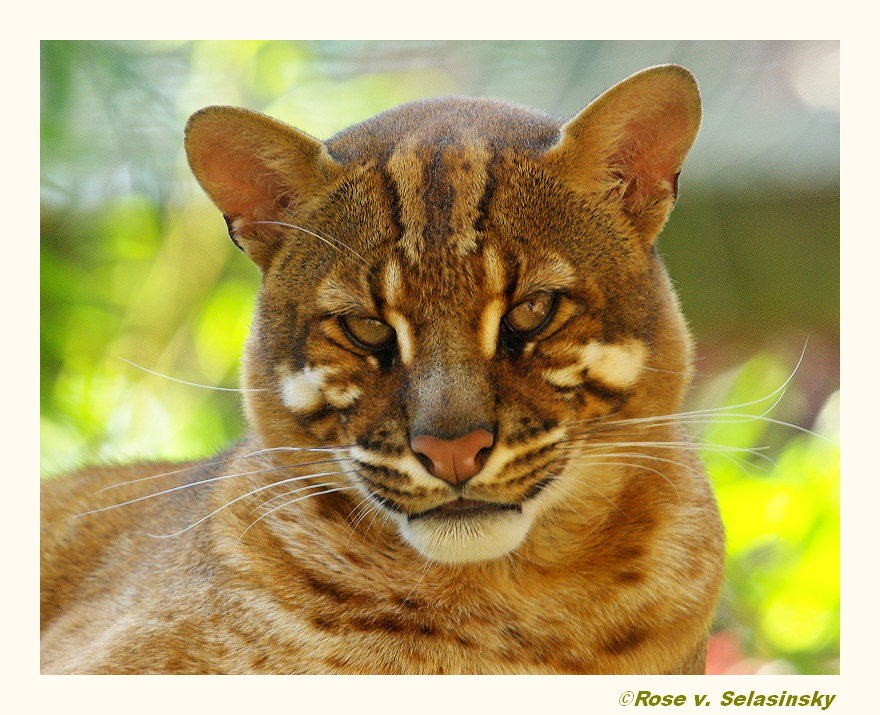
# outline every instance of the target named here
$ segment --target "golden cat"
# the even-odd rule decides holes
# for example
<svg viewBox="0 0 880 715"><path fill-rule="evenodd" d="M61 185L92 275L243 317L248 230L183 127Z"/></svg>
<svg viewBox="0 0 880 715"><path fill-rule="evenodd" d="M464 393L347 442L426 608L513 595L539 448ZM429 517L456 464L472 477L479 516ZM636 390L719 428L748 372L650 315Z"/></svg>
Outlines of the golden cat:
<svg viewBox="0 0 880 715"><path fill-rule="evenodd" d="M678 172L701 124L697 83L683 67L661 65L636 74L606 92L570 121L487 99L447 98L405 104L346 130L324 143L263 115L236 108L211 107L194 114L186 129L186 151L195 176L226 218L232 240L262 269L263 279L243 367L244 404L251 432L227 452L203 462L93 468L44 484L42 496L42 670L52 673L697 673L704 669L706 638L723 571L723 534L711 489L676 415L689 381L692 347L654 242L676 199Z"/></svg>

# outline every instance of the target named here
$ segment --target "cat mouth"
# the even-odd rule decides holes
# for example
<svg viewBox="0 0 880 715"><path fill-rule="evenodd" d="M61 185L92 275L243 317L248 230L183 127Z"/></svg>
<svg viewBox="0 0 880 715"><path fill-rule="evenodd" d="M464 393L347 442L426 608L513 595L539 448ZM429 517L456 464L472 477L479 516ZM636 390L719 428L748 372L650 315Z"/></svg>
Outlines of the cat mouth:
<svg viewBox="0 0 880 715"><path fill-rule="evenodd" d="M462 498L458 498L434 508L408 516L409 521L425 518L436 518L455 519L479 517L494 513L509 511L521 513L521 507L517 504L481 501Z"/></svg>

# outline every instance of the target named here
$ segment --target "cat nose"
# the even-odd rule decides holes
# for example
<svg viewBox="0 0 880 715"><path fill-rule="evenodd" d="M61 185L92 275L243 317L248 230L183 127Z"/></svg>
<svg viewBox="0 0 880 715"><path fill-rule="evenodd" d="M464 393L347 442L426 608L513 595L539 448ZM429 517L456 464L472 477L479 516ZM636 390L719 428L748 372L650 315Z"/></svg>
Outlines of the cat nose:
<svg viewBox="0 0 880 715"><path fill-rule="evenodd" d="M445 440L429 435L419 435L411 440L411 447L431 474L436 477L452 484L459 484L471 478L479 472L485 461L484 455L480 454L481 450L491 447L494 441L492 433L484 429L477 429L459 438L452 440Z"/></svg>

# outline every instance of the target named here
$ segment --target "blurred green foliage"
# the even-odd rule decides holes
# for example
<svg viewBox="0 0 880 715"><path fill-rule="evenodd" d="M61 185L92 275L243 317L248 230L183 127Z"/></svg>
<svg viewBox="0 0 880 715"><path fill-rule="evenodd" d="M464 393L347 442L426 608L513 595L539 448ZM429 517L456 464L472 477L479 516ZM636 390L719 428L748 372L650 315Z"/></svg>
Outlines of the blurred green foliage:
<svg viewBox="0 0 880 715"><path fill-rule="evenodd" d="M486 93L568 114L602 89L590 72L618 80L640 66L678 60L708 78L706 141L722 153L725 133L738 131L711 112L712 82L722 62L741 67L738 51L758 63L782 56L800 58L813 46L662 43L354 43L353 42L42 42L41 327L42 472L49 475L89 462L205 456L236 439L244 428L238 394L178 383L236 387L239 358L259 282L258 271L228 242L223 221L189 176L182 153L182 128L190 112L209 104L241 104L280 117L321 138L399 102L444 93ZM683 179L683 198L659 244L700 344L694 410L748 403L771 394L784 383L808 335L806 359L769 417L816 429L822 439L764 420L718 417L691 425L706 443L759 452L703 449L728 532L728 580L716 627L735 634L747 657L793 672L835 672L839 637L837 371L837 175L782 185L794 170L778 161L776 178L723 184L742 163L730 158L717 169L695 161L696 184ZM729 412L758 414L775 402L773 398Z"/></svg>
<svg viewBox="0 0 880 715"><path fill-rule="evenodd" d="M777 420L776 402L798 401L798 394L788 395L785 385L791 366L772 354L759 354L739 367L708 380L701 391L700 400L711 412L693 417L691 426L704 446L700 454L712 479L727 533L727 582L716 626L733 632L760 669L764 662L772 662L772 672L827 673L837 670L839 635L839 392L830 396L818 414L813 433L805 433Z"/></svg>

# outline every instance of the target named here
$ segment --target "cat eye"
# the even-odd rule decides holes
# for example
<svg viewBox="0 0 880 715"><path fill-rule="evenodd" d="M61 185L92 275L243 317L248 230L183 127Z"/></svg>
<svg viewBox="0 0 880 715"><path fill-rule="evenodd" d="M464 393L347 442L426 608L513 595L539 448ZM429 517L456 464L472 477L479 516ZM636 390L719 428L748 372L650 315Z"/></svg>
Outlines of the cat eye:
<svg viewBox="0 0 880 715"><path fill-rule="evenodd" d="M545 327L552 317L554 312L557 300L555 295L546 291L540 291L529 296L511 309L504 317L504 322L509 329L520 337L527 337L535 334Z"/></svg>
<svg viewBox="0 0 880 715"><path fill-rule="evenodd" d="M376 319L350 315L340 316L340 322L346 335L356 346L373 351L380 350L389 346L395 337L395 332L388 324Z"/></svg>

